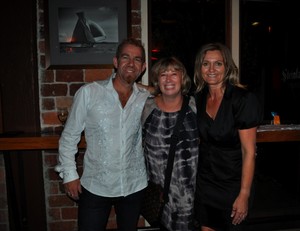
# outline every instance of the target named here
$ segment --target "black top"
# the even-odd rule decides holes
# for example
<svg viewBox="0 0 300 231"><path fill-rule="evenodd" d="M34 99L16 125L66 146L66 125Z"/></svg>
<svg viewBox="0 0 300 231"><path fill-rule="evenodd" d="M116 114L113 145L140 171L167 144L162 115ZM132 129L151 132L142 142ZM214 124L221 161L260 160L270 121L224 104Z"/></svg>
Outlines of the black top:
<svg viewBox="0 0 300 231"><path fill-rule="evenodd" d="M196 98L198 114L198 125L201 143L200 144L199 167L198 173L197 192L199 189L200 195L200 199L206 203L219 208L231 208L233 202L237 196L240 190L242 163L242 155L238 129L246 129L257 126L262 122L262 111L257 98L254 94L242 88L235 87L228 84L225 91L223 98L214 121L206 112L206 102L208 91L207 87L197 94Z"/></svg>

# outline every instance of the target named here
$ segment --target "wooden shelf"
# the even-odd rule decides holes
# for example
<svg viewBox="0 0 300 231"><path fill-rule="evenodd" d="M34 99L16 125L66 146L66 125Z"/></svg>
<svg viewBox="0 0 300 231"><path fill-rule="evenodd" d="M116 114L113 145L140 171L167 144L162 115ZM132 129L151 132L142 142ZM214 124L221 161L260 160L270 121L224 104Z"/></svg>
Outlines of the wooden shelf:
<svg viewBox="0 0 300 231"><path fill-rule="evenodd" d="M58 149L58 144L60 136L59 134L21 134L13 136L12 135L8 136L2 135L0 138L0 151L13 150L39 150ZM259 127L257 134L257 143L268 142L285 142L300 141L300 125L263 125ZM81 148L86 148L86 143L83 135L78 147Z"/></svg>

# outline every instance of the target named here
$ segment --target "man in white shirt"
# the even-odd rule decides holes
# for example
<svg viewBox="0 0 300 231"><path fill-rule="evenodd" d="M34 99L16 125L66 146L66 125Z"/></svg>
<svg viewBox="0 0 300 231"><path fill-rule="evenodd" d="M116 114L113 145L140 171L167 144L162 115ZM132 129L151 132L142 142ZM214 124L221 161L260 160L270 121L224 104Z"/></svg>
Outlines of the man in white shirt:
<svg viewBox="0 0 300 231"><path fill-rule="evenodd" d="M113 62L116 72L106 80L89 83L83 86L76 92L69 116L59 142L59 163L55 169L63 179L65 190L68 196L78 201L78 221L79 231L96 231L105 230L112 205L115 209L118 229L125 231L135 231L137 226L143 190L147 185L147 177L142 146L141 115L145 102L150 93L146 90L137 87L136 80L146 68L144 48L140 41L133 39L126 39L119 45ZM75 156L78 150L77 145L81 137L84 130L87 146L84 157L83 172L80 179L76 169Z"/></svg>

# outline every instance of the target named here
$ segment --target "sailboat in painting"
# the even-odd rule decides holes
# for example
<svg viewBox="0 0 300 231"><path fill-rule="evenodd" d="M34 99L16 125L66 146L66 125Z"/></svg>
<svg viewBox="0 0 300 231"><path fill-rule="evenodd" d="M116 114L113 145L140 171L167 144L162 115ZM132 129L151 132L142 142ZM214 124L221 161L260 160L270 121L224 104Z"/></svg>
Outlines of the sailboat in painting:
<svg viewBox="0 0 300 231"><path fill-rule="evenodd" d="M84 12L82 11L76 13L78 17L78 19L74 29L73 32L70 44L70 46L75 47L93 47L94 45L103 41L106 39L106 34L102 27L100 25L93 21L86 18Z"/></svg>

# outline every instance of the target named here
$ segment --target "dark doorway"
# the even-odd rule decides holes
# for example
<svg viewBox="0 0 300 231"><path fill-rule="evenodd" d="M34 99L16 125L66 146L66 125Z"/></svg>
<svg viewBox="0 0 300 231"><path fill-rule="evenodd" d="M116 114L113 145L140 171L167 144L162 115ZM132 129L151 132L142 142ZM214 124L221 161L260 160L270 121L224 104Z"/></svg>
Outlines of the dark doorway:
<svg viewBox="0 0 300 231"><path fill-rule="evenodd" d="M193 77L195 56L199 48L205 43L218 41L219 42L226 43L226 0L212 0L208 1L204 0L171 0L167 1L151 0L149 4L150 13L149 14L149 53L151 58L149 66L161 57L170 56L177 56L184 64L190 77Z"/></svg>
<svg viewBox="0 0 300 231"><path fill-rule="evenodd" d="M31 0L27 1L7 1L1 16L1 34L0 39L1 53L0 84L1 113L2 135L17 135L21 133L40 133L40 127L39 96L38 79L37 56L37 20L36 18L38 7L36 0ZM43 170L42 153L37 151L20 151L18 152L3 152L5 162L6 178L10 231L42 231L47 230L46 220L45 201L43 178Z"/></svg>
<svg viewBox="0 0 300 231"><path fill-rule="evenodd" d="M298 108L300 97L300 65L299 61L300 43L300 34L297 32L300 27L300 16L298 8L295 1L289 0L259 0L241 1L241 13L240 42L241 78L242 82L246 84L260 96L261 101L264 106L264 117L267 124L272 118L271 111L280 114L281 122L286 124L295 123L300 123L300 112Z"/></svg>

